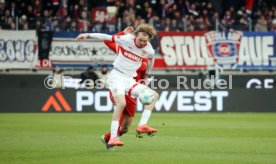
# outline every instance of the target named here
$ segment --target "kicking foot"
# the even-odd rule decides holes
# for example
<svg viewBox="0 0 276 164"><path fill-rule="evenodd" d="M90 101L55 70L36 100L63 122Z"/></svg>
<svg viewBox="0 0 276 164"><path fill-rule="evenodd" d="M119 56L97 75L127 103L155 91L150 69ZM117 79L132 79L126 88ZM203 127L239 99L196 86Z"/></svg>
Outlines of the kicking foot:
<svg viewBox="0 0 276 164"><path fill-rule="evenodd" d="M115 137L111 139L110 139L108 143L108 145L113 147L114 146L122 146L125 144L121 141L116 137Z"/></svg>
<svg viewBox="0 0 276 164"><path fill-rule="evenodd" d="M150 136L154 136L157 131L157 129L149 127L148 125L144 124L145 125L137 126L136 131L136 137L141 138L143 138L142 134L145 133L147 133L149 137Z"/></svg>
<svg viewBox="0 0 276 164"><path fill-rule="evenodd" d="M102 135L101 138L102 143L105 144L107 150L114 150L113 146L108 145L108 141L105 139L105 135Z"/></svg>

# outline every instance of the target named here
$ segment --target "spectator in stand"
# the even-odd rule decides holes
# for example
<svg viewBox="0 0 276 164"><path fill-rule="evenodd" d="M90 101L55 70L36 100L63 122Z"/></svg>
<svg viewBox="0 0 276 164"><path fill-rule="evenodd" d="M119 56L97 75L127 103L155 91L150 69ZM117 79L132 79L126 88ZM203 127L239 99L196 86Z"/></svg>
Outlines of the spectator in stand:
<svg viewBox="0 0 276 164"><path fill-rule="evenodd" d="M15 30L16 28L15 23L11 15L10 14L10 10L6 9L8 10L5 10L4 16L2 16L0 21L2 25L1 27L2 29Z"/></svg>
<svg viewBox="0 0 276 164"><path fill-rule="evenodd" d="M59 20L58 19L54 19L52 22L52 29L57 32L62 31L60 28Z"/></svg>
<svg viewBox="0 0 276 164"><path fill-rule="evenodd" d="M241 6L241 8L237 11L236 15L237 13L237 17L242 17L245 12L246 14L246 11L245 6Z"/></svg>
<svg viewBox="0 0 276 164"><path fill-rule="evenodd" d="M78 31L76 21L72 21L70 24L70 28L67 30L70 31L74 32Z"/></svg>
<svg viewBox="0 0 276 164"><path fill-rule="evenodd" d="M219 23L219 13L218 12L214 12L213 15L210 20L210 30L218 30L215 28L218 28L216 26L218 21Z"/></svg>
<svg viewBox="0 0 276 164"><path fill-rule="evenodd" d="M38 31L42 29L43 27L42 21L39 19L37 19L36 22L36 29L34 30Z"/></svg>
<svg viewBox="0 0 276 164"><path fill-rule="evenodd" d="M11 17L12 15L13 20L15 20L18 15L17 16L17 11L15 2L11 2L10 7Z"/></svg>
<svg viewBox="0 0 276 164"><path fill-rule="evenodd" d="M28 21L28 23L27 23L29 27L28 29L35 29L35 25L36 19L34 14L33 7L32 5L28 5L27 8L26 14Z"/></svg>
<svg viewBox="0 0 276 164"><path fill-rule="evenodd" d="M207 24L202 16L199 16L196 20L195 30L198 31L208 31L208 24Z"/></svg>
<svg viewBox="0 0 276 164"><path fill-rule="evenodd" d="M0 0L0 18L4 15L5 5L5 0Z"/></svg>
<svg viewBox="0 0 276 164"><path fill-rule="evenodd" d="M276 18L274 18L272 22L272 25L270 31L275 32L276 32Z"/></svg>
<svg viewBox="0 0 276 164"><path fill-rule="evenodd" d="M89 31L91 28L91 24L89 20L87 18L87 12L83 11L81 12L81 16L78 20L77 26L78 30L82 32Z"/></svg>
<svg viewBox="0 0 276 164"><path fill-rule="evenodd" d="M249 22L248 15L245 11L239 20L239 22L238 26L239 24L238 28L235 28L242 31L249 31Z"/></svg>
<svg viewBox="0 0 276 164"><path fill-rule="evenodd" d="M20 17L25 14L26 14L26 5L25 1L21 1L21 3L17 4L18 8L17 9L17 13L18 17Z"/></svg>
<svg viewBox="0 0 276 164"><path fill-rule="evenodd" d="M227 10L225 13L225 14L221 22L222 24L227 30L232 29L235 22L235 21L232 15L231 16L231 11Z"/></svg>
<svg viewBox="0 0 276 164"><path fill-rule="evenodd" d="M266 19L268 24L268 29L271 30L272 24L272 22L275 17L273 12L271 11L267 11L266 15Z"/></svg>
<svg viewBox="0 0 276 164"><path fill-rule="evenodd" d="M127 14L130 20L131 24L133 24L136 18L135 12L134 8L131 8L129 9Z"/></svg>
<svg viewBox="0 0 276 164"><path fill-rule="evenodd" d="M28 20L26 15L22 15L22 16L19 21L19 30L29 30Z"/></svg>
<svg viewBox="0 0 276 164"><path fill-rule="evenodd" d="M172 19L170 29L170 31L179 32L180 31L180 27L178 26L177 21L176 19Z"/></svg>
<svg viewBox="0 0 276 164"><path fill-rule="evenodd" d="M35 17L33 13L33 7L30 3L27 7L26 13L25 11L27 17L32 19L33 18Z"/></svg>
<svg viewBox="0 0 276 164"><path fill-rule="evenodd" d="M10 12L11 11L7 9L6 11L5 9L3 20L4 18L4 22L9 22L7 21L11 18L12 19Z"/></svg>
<svg viewBox="0 0 276 164"><path fill-rule="evenodd" d="M164 24L164 31L170 31L171 23L171 19L167 18L166 17Z"/></svg>
<svg viewBox="0 0 276 164"><path fill-rule="evenodd" d="M211 2L208 2L206 8L208 12L208 17L210 18L214 15L215 9L214 11L213 6Z"/></svg>
<svg viewBox="0 0 276 164"><path fill-rule="evenodd" d="M105 1L89 0L91 1L81 0L77 1L73 0L49 0L45 1L41 0L0 0L0 26L4 29L16 29L15 23L19 23L23 15L27 17L29 29L38 29L37 25L43 24L45 29L52 30L52 22L57 30L66 31L71 30L71 25L73 31L86 31L92 29L96 31L106 30L114 32L115 26L121 23L121 28L132 25L137 25L142 22L149 22L156 26L157 30L176 31L174 30L183 31L185 26L188 31L199 30L215 30L217 26L221 30L249 30L250 18L252 21L252 27L257 30L265 30L262 24L266 21L267 31L274 30L274 26L273 21L276 17L276 5L274 0L254 0L242 0L243 1L236 0L219 1L209 0L162 0L158 1L154 0L137 0L119 1L111 0ZM91 21L91 10L95 7L106 7L109 5L118 7L117 16L121 22L111 22L107 19L96 27ZM165 23L167 18L170 19L170 23ZM75 23L71 21L76 21L77 29L74 27ZM58 22L52 20L52 18L58 19ZM200 21L204 25L197 25ZM259 18L262 14L265 18ZM111 23L114 27L110 28ZM17 17L19 21L16 22ZM17 27L22 26L18 24Z"/></svg>
<svg viewBox="0 0 276 164"><path fill-rule="evenodd" d="M190 14L194 16L199 16L199 10L198 12L197 7L195 3L191 4L191 6L192 7L188 8L189 14Z"/></svg>
<svg viewBox="0 0 276 164"><path fill-rule="evenodd" d="M146 19L147 21L151 19L153 16L153 9L149 7L148 9L147 7L147 14Z"/></svg>
<svg viewBox="0 0 276 164"><path fill-rule="evenodd" d="M48 30L52 30L52 18L49 11L48 10L44 10L43 13L44 18L43 19L44 23L43 24L43 29Z"/></svg>
<svg viewBox="0 0 276 164"><path fill-rule="evenodd" d="M59 8L60 4L60 0L52 0L52 7L51 5L52 9L52 15L53 17L57 15L57 12Z"/></svg>
<svg viewBox="0 0 276 164"><path fill-rule="evenodd" d="M126 14L125 14L122 21L122 27L124 28L130 26L132 26L134 24L134 20L130 19L130 17Z"/></svg>
<svg viewBox="0 0 276 164"><path fill-rule="evenodd" d="M154 25L157 31L163 31L163 27L159 17L156 15L152 17L149 21L150 24Z"/></svg>
<svg viewBox="0 0 276 164"><path fill-rule="evenodd" d="M195 29L195 25L194 27L195 23L194 16L192 15L187 15L186 17L186 21L187 31L194 31Z"/></svg>
<svg viewBox="0 0 276 164"><path fill-rule="evenodd" d="M266 21L264 16L262 14L258 20L257 19L257 24L255 26L255 31L258 31L263 32L267 31L267 21Z"/></svg>
<svg viewBox="0 0 276 164"><path fill-rule="evenodd" d="M36 17L40 17L41 15L41 9L40 0L35 0L33 11L34 16Z"/></svg>

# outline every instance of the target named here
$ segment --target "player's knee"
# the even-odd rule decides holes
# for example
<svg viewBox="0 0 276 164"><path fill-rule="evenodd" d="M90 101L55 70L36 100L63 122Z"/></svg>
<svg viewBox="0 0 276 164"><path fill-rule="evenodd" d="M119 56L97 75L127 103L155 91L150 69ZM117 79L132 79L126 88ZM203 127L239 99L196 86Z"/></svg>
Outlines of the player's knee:
<svg viewBox="0 0 276 164"><path fill-rule="evenodd" d="M121 101L116 102L116 106L118 107L125 108L126 104L126 101L123 100Z"/></svg>

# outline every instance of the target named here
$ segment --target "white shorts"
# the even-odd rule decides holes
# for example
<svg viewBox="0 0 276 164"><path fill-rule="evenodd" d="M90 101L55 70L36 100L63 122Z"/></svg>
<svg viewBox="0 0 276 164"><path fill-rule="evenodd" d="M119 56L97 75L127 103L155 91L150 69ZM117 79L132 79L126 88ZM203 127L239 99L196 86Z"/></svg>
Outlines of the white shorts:
<svg viewBox="0 0 276 164"><path fill-rule="evenodd" d="M144 89L148 88L148 87L142 84L136 82L133 78L133 77L126 75L118 71L113 69L109 75L107 81L107 86L114 96L121 95L129 95L133 97L134 98L138 97L139 93Z"/></svg>

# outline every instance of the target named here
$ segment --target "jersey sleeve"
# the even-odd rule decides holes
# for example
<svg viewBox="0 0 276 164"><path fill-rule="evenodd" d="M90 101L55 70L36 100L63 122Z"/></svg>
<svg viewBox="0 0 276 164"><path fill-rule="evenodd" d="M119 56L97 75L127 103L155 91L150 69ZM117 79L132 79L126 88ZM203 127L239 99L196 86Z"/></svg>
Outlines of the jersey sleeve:
<svg viewBox="0 0 276 164"><path fill-rule="evenodd" d="M112 37L112 41L120 45L123 45L128 43L130 39L129 40L130 36L129 34L125 35L113 35Z"/></svg>
<svg viewBox="0 0 276 164"><path fill-rule="evenodd" d="M117 53L117 44L111 41L109 41L105 40L104 42L106 46L112 50L116 55Z"/></svg>
<svg viewBox="0 0 276 164"><path fill-rule="evenodd" d="M116 51L118 50L118 46L115 42L106 40L104 42L106 46L108 46L115 54L119 53ZM124 35L124 32L122 31L116 34L113 35L115 36L120 36Z"/></svg>

